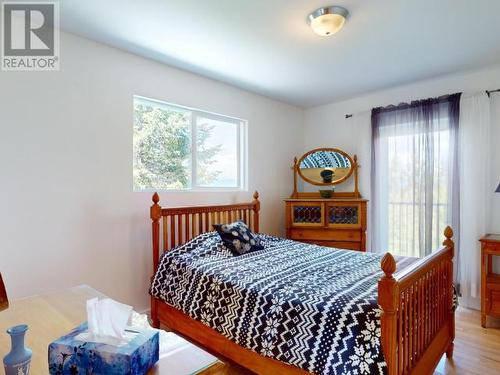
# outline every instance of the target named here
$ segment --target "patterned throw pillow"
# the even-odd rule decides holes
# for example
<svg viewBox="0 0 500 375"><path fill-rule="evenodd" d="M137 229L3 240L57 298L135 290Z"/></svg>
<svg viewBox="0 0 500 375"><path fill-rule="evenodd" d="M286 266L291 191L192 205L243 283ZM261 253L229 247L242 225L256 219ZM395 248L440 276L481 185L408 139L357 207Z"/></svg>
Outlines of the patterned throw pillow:
<svg viewBox="0 0 500 375"><path fill-rule="evenodd" d="M254 235L243 221L237 221L230 224L217 224L213 226L220 236L225 246L238 255L242 255L251 251L265 249L260 243L260 239Z"/></svg>

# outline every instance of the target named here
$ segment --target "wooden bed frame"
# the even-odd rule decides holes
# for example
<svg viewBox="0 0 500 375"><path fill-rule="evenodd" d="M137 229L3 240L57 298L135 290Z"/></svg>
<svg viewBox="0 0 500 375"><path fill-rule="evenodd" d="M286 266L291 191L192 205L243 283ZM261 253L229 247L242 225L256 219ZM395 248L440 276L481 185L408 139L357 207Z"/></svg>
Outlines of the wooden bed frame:
<svg viewBox="0 0 500 375"><path fill-rule="evenodd" d="M453 230L448 226L444 233L446 238L443 243L443 247L400 271L396 273L396 261L390 253L385 254L381 262L381 267L384 273L378 284L378 300L381 311L381 345L388 368L388 375L419 375L432 374L444 352L450 359L453 354L453 343L455 332L455 316L452 307L452 300L454 244L452 240ZM153 255L153 271L156 271L161 253L187 241L199 234L212 230L211 225L217 223L227 223L240 219L244 220L252 231L259 232L259 213L260 207L259 196L256 191L253 196L254 200L248 203L226 205L162 208L159 204L159 197L156 192L153 196L153 204L151 208ZM151 314L154 326L158 328L162 324L204 347L209 351L232 361L259 374L307 374L304 370L268 357L264 357L231 341L216 331L169 305L153 297L151 297Z"/></svg>

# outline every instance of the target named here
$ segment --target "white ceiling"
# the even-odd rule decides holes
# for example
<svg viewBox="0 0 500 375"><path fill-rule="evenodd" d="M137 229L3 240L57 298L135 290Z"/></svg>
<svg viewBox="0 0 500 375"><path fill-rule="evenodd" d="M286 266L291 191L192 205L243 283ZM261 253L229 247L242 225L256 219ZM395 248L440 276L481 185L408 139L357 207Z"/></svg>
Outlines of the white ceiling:
<svg viewBox="0 0 500 375"><path fill-rule="evenodd" d="M61 23L64 30L273 98L299 106L308 107L351 97L362 93L439 75L478 67L500 62L500 0L333 0L329 2L323 0L61 0ZM315 35L306 23L306 14L323 5L341 5L347 8L351 15L343 30L333 36L325 38Z"/></svg>

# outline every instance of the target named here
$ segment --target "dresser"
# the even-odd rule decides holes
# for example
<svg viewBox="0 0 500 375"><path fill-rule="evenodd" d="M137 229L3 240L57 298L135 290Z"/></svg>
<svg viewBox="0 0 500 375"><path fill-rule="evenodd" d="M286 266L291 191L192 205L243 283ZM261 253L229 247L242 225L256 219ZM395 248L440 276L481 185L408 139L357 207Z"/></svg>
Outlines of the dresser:
<svg viewBox="0 0 500 375"><path fill-rule="evenodd" d="M358 188L358 166L356 154L352 157L344 151L337 148L318 148L307 152L299 159L295 158L293 167L294 175L294 188L290 198L285 199L286 233L287 238L303 242L312 243L319 245L361 251L366 251L367 200L362 198ZM350 177L354 178L354 191L336 192L337 185L348 181ZM299 190L299 176L304 182ZM308 187L308 191L301 191L304 187ZM314 186L319 186L315 192Z"/></svg>
<svg viewBox="0 0 500 375"><path fill-rule="evenodd" d="M488 234L480 239L481 245L481 323L482 327L486 327L486 317L489 316L500 318L500 274L493 273L493 256L500 256L500 235L496 234Z"/></svg>
<svg viewBox="0 0 500 375"><path fill-rule="evenodd" d="M313 243L318 245L363 251L366 251L366 220L367 200L363 199L344 199L340 198L326 199L298 199L291 198L285 200L286 218L286 236L291 239L303 242Z"/></svg>

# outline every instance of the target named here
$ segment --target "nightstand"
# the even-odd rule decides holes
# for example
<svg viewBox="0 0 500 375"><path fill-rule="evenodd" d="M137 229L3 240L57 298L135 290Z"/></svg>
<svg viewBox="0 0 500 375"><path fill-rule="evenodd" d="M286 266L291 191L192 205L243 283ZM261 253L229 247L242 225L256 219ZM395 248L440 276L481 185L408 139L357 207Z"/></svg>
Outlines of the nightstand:
<svg viewBox="0 0 500 375"><path fill-rule="evenodd" d="M495 317L500 318L500 274L494 274L492 268L493 256L500 256L500 235L492 234L488 234L480 239L481 245L481 326L486 328L486 316L490 315Z"/></svg>

